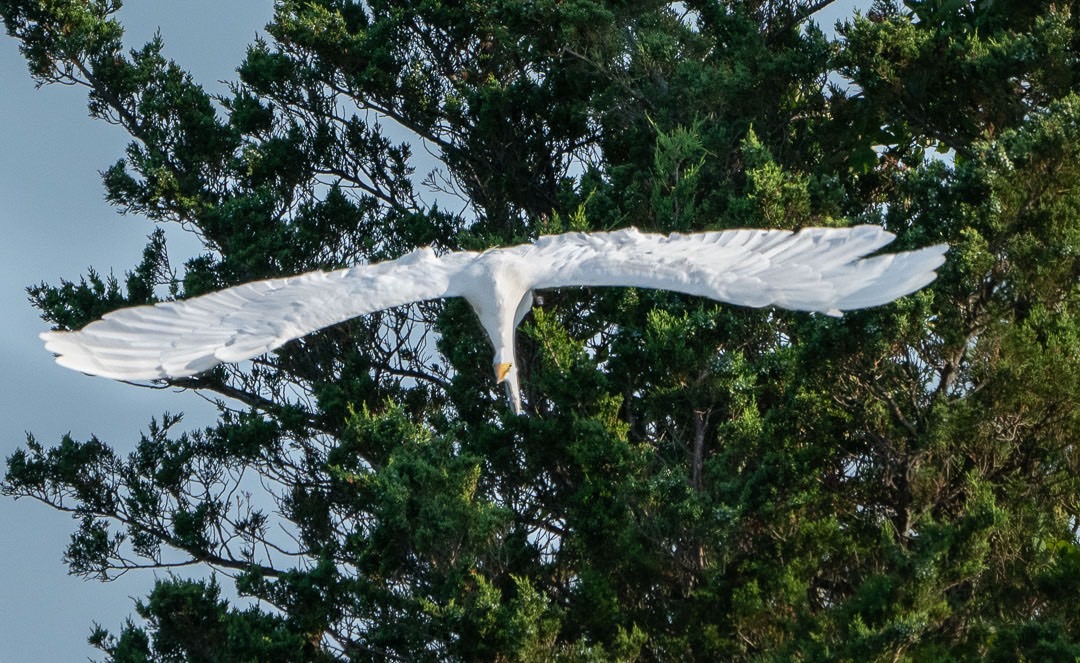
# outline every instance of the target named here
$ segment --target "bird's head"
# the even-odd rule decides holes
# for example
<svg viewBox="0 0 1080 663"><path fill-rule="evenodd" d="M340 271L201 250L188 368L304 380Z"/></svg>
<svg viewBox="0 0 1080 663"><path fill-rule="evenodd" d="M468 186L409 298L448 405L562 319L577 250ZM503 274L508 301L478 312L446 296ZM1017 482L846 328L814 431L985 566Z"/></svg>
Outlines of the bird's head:
<svg viewBox="0 0 1080 663"><path fill-rule="evenodd" d="M522 410L519 387L516 369L512 363L495 361L494 367L496 382L504 384L509 401L515 414L520 414Z"/></svg>
<svg viewBox="0 0 1080 663"><path fill-rule="evenodd" d="M510 362L495 363L495 375L497 383L502 383L508 379L512 370L513 366Z"/></svg>

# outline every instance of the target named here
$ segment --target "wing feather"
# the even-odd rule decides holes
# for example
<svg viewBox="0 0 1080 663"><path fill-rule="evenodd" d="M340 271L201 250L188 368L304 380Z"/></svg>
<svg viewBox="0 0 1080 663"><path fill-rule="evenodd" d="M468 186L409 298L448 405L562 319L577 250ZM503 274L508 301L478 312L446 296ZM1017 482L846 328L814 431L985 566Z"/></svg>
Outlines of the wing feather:
<svg viewBox="0 0 1080 663"><path fill-rule="evenodd" d="M744 229L668 236L641 233L632 228L608 233L574 233L542 237L534 243L477 254L463 251L438 258L427 248L395 261L245 284L192 299L115 311L75 332L46 332L42 337L61 365L88 373L127 380L191 376L222 362L240 361L268 352L295 338L360 315L411 302L450 296L467 296L482 316L487 286L495 293L498 286L483 279L508 279L534 289L574 286L628 286L672 290L751 307L775 306L839 315L842 311L881 305L931 283L948 247L940 245L914 251L866 257L891 242L895 236L879 227L867 225L841 229L808 228L798 232ZM483 260L501 261L512 258L512 273L483 269Z"/></svg>
<svg viewBox="0 0 1080 663"><path fill-rule="evenodd" d="M125 380L191 376L223 362L235 362L263 354L301 336L360 315L416 301L458 295L452 291L452 276L474 259L477 254L462 252L438 258L427 248L397 260L327 272L312 272L294 277L253 282L187 300L117 310L75 332L52 331L42 334L47 349L56 354L58 364L87 373Z"/></svg>
<svg viewBox="0 0 1080 663"><path fill-rule="evenodd" d="M842 311L881 305L923 287L935 278L935 269L943 263L947 245L937 245L920 250L865 258L892 241L896 237L878 226L864 225L848 228L810 228L798 231L744 229L664 236L638 232L635 228L605 233L575 233L543 237L533 244L506 249L531 259L532 279L537 289L572 286L626 286L672 290L754 308L773 305L796 310L816 311L837 315Z"/></svg>

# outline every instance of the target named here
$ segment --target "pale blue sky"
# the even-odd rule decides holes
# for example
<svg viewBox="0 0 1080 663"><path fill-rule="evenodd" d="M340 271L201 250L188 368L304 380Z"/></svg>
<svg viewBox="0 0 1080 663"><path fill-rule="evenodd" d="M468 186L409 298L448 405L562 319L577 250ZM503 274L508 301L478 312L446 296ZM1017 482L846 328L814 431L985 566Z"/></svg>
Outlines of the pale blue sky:
<svg viewBox="0 0 1080 663"><path fill-rule="evenodd" d="M150 418L167 410L186 412L186 426L211 423L214 410L194 394L172 394L84 376L56 366L35 335L47 328L27 302L24 287L35 282L78 278L90 266L119 275L136 264L153 225L144 218L120 215L104 201L99 172L120 158L128 136L119 128L89 118L84 90L54 85L35 90L14 40L0 34L0 308L5 314L0 331L0 366L8 386L0 399L0 455L5 458L22 445L25 431L31 431L45 445L55 444L66 431L81 440L96 435L122 452L133 449ZM68 576L61 557L75 523L66 515L30 501L0 499L0 649L0 663L31 661L74 661L100 657L85 641L95 620L115 632L132 611L132 597L144 597L154 582L150 572L130 574L108 585ZM224 89L215 81L232 79L246 47L272 15L272 1L200 0L172 3L130 0L120 12L129 48L143 44L160 25L167 55L189 70L209 89ZM173 259L187 256L195 247L182 233L171 232Z"/></svg>
<svg viewBox="0 0 1080 663"><path fill-rule="evenodd" d="M88 117L83 89L54 86L35 89L14 40L0 34L0 306L5 315L0 330L0 367L9 385L0 398L0 456L5 458L22 445L27 430L48 447L69 431L77 440L96 435L123 453L133 448L150 418L167 411L185 411L188 428L212 422L213 410L194 394L172 394L85 376L57 367L35 336L47 328L27 302L24 287L43 280L55 284L60 277L75 280L91 265L104 274L112 270L119 276L138 262L146 235L154 228L145 218L123 216L104 202L99 172L119 159L128 140L123 130ZM150 572L130 574L108 585L68 576L61 557L75 523L66 515L30 501L0 498L0 663L85 660L99 656L85 641L95 620L115 632L132 611L132 598L144 597L154 582ZM246 46L272 15L272 1L197 0L175 3L128 0L119 15L127 30L125 45L139 47L160 27L167 54L213 91L225 89L216 81L232 79ZM817 18L826 29L860 3L856 0L840 0ZM196 248L181 232L170 232L171 257L179 263Z"/></svg>

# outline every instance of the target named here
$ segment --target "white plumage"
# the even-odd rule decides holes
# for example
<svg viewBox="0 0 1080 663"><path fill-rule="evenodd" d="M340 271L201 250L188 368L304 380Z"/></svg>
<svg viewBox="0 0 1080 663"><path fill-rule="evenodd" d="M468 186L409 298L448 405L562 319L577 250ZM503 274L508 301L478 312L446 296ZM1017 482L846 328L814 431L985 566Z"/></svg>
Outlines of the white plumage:
<svg viewBox="0 0 1080 663"><path fill-rule="evenodd" d="M892 234L874 225L849 228L809 228L798 232L750 229L670 235L646 234L633 229L598 233L572 233L541 237L533 243L478 252L457 252L437 257L430 248L419 249L397 260L249 283L191 299L117 310L75 332L52 331L40 334L59 364L82 372L122 380L176 378L194 375L221 363L250 359L319 329L364 314L416 301L461 296L470 302L494 347L496 380L505 383L515 413L521 409L514 345L514 329L532 306L532 290L573 286L623 286L671 290L750 307L772 306L830 314L884 304L931 283L947 249L946 245L864 258L895 239Z"/></svg>

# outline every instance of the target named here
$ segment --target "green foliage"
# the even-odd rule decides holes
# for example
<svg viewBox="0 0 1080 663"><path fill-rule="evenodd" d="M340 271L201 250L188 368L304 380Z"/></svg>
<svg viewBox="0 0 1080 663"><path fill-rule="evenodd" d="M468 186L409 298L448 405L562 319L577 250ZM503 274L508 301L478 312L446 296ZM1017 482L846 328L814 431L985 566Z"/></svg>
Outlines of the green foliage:
<svg viewBox="0 0 1080 663"><path fill-rule="evenodd" d="M220 599L220 588L214 577L208 582L174 578L158 582L146 602L138 601L135 610L147 623L150 631L128 622L116 638L100 627L96 627L90 638L90 642L109 655L111 660L124 663L134 663L153 660L198 662L231 661L306 661L335 660L317 649L317 635L299 632L292 620L253 609L237 610Z"/></svg>
<svg viewBox="0 0 1080 663"><path fill-rule="evenodd" d="M212 97L162 53L162 38L125 54L113 3L0 0L0 13L39 81L84 84L93 115L124 127L135 142L103 176L108 197L123 210L194 230L205 250L174 268L159 232L125 280L97 275L29 289L46 321L69 330L120 306L198 294L240 281L399 256L417 246L478 249L553 232L637 227L657 231L879 223L898 234L897 249L948 241L952 251L934 286L894 304L833 319L780 311L737 309L667 292L575 288L541 293L517 338L528 416L513 417L490 379L491 347L463 302L421 304L350 321L286 346L247 367L227 366L174 384L229 398L215 427L178 435L176 416L166 415L125 455L96 438L44 447L32 437L10 457L2 490L74 512L79 524L65 555L73 573L104 580L134 569L202 563L230 578L245 608L222 601L217 580L162 579L117 636L98 626L90 639L111 660L1074 660L1080 653L1080 454L1080 103L1076 68L1080 18L1065 2L877 0L830 39L812 24L814 2L494 1L490 2L279 1L268 35L251 46L229 95ZM427 148L439 163L418 174L415 150Z"/></svg>

